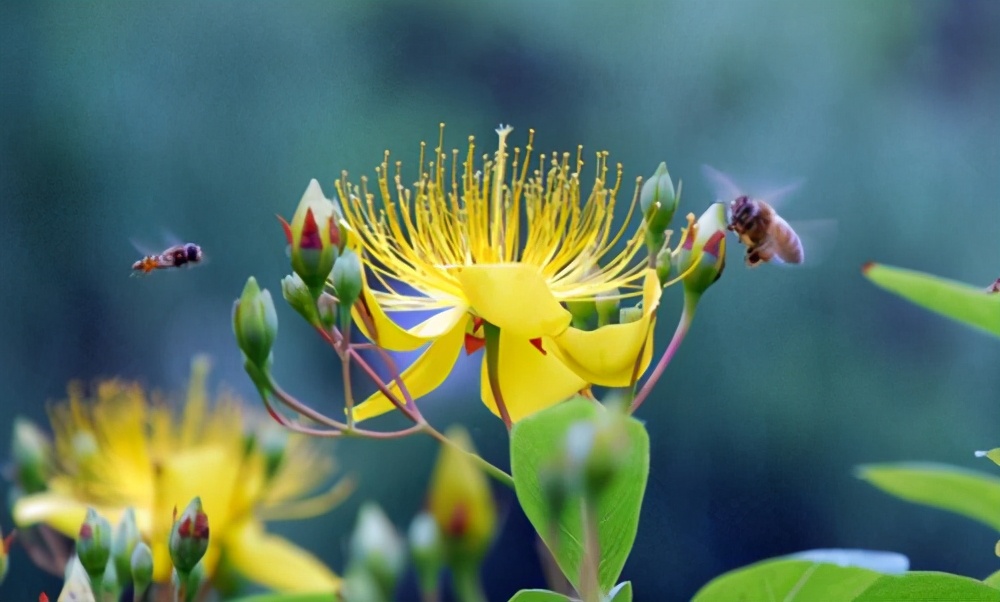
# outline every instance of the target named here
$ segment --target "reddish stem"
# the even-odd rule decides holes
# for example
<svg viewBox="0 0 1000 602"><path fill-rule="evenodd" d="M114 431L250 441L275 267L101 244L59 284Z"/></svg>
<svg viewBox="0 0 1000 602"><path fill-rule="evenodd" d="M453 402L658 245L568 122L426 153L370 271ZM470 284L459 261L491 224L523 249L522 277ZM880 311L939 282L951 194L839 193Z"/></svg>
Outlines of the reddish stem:
<svg viewBox="0 0 1000 602"><path fill-rule="evenodd" d="M649 377L631 403L629 410L630 414L634 413L642 404L650 394L672 359L687 333L694 315L698 298L686 296L684 307L674 334L667 348Z"/></svg>

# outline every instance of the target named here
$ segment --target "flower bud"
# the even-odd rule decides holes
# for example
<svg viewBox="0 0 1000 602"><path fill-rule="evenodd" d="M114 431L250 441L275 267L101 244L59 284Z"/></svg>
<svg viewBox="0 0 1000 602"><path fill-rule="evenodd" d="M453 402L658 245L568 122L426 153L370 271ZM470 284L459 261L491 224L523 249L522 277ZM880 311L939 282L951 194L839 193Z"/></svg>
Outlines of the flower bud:
<svg viewBox="0 0 1000 602"><path fill-rule="evenodd" d="M144 542L140 541L135 546L130 559L130 572L136 600L143 599L144 594L152 582L153 574L153 557L150 547Z"/></svg>
<svg viewBox="0 0 1000 602"><path fill-rule="evenodd" d="M91 601L95 600L95 595L91 585L91 579L88 575L86 570L81 563L78 557L73 557L68 562L65 570L63 587L57 599L60 602Z"/></svg>
<svg viewBox="0 0 1000 602"><path fill-rule="evenodd" d="M359 256L351 248L346 248L334 267L332 275L332 281L339 304L339 312L340 324L342 328L351 322L350 311L353 305L361 295L364 278Z"/></svg>
<svg viewBox="0 0 1000 602"><path fill-rule="evenodd" d="M602 327L609 324L613 324L615 319L619 316L620 299L618 290L617 288L605 293L600 293L595 296L595 306L598 317L598 327Z"/></svg>
<svg viewBox="0 0 1000 602"><path fill-rule="evenodd" d="M319 321L319 317L317 311L316 300L304 282L298 274L293 273L283 278L281 282L282 295L288 304L312 325L317 325Z"/></svg>
<svg viewBox="0 0 1000 602"><path fill-rule="evenodd" d="M643 183L640 194L640 204L647 226L646 238L648 247L651 254L657 254L662 248L666 239L664 232L668 226L677 208L679 199L679 188L676 194L665 162L661 162L653 176Z"/></svg>
<svg viewBox="0 0 1000 602"><path fill-rule="evenodd" d="M444 550L440 531L434 519L430 514L424 512L417 515L411 523L408 533L409 544L414 565L418 578L418 583L424 599L437 599L438 583L444 562Z"/></svg>
<svg viewBox="0 0 1000 602"><path fill-rule="evenodd" d="M195 497L180 516L174 523L169 537L169 552L175 568L182 578L186 578L198 563L204 555L208 547L209 537L209 527L208 518L203 509L200 497Z"/></svg>
<svg viewBox="0 0 1000 602"><path fill-rule="evenodd" d="M316 301L316 306L320 322L324 328L329 329L335 325L337 320L338 305L337 298L325 291Z"/></svg>
<svg viewBox="0 0 1000 602"><path fill-rule="evenodd" d="M272 346L276 337L278 324L276 312L269 291L260 289L254 277L250 277L247 282L240 298L234 303L233 318L233 326L238 344L246 360L261 369L266 369L270 363Z"/></svg>
<svg viewBox="0 0 1000 602"><path fill-rule="evenodd" d="M724 204L718 202L712 204L698 220L695 228L688 228L685 232L683 242L675 257L678 273L684 273L683 282L686 294L698 297L721 276L725 266L725 240L727 229L726 209ZM692 261L698 262L692 269Z"/></svg>
<svg viewBox="0 0 1000 602"><path fill-rule="evenodd" d="M112 564L114 565L119 583L126 584L131 581L131 561L134 550L140 539L140 534L136 522L134 509L130 506L124 512L114 532L111 547Z"/></svg>
<svg viewBox="0 0 1000 602"><path fill-rule="evenodd" d="M82 566L95 584L100 581L108 564L111 553L111 545L112 533L109 521L100 515L92 508L88 508L84 522L81 526L76 544L76 551Z"/></svg>
<svg viewBox="0 0 1000 602"><path fill-rule="evenodd" d="M12 460L15 473L15 479L22 492L28 494L44 491L47 487L46 482L50 473L52 457L52 444L48 437L31 421L18 416L14 421L12 441Z"/></svg>
<svg viewBox="0 0 1000 602"><path fill-rule="evenodd" d="M665 286L668 282L672 273L673 265L671 251L665 244L656 255L656 266L657 276L661 286Z"/></svg>
<svg viewBox="0 0 1000 602"><path fill-rule="evenodd" d="M2 584L6 576L9 566L9 551L15 534L11 533L7 538L3 538L2 532L0 532L0 584Z"/></svg>
<svg viewBox="0 0 1000 602"><path fill-rule="evenodd" d="M269 480L277 473L283 462L289 446L288 430L271 423L264 426L258 436L258 444L265 463L265 476Z"/></svg>
<svg viewBox="0 0 1000 602"><path fill-rule="evenodd" d="M584 300L570 301L566 302L567 310L572 314L572 326L581 330L590 330L591 319L597 314L597 308L594 300Z"/></svg>
<svg viewBox="0 0 1000 602"><path fill-rule="evenodd" d="M644 312L642 307L628 307L620 309L619 315L619 324L627 324L642 319Z"/></svg>
<svg viewBox="0 0 1000 602"><path fill-rule="evenodd" d="M405 567L406 551L400 535L380 507L373 503L365 503L359 511L358 521L350 541L352 564L360 567L373 577L385 595L391 598L397 580Z"/></svg>
<svg viewBox="0 0 1000 602"><path fill-rule="evenodd" d="M97 586L92 588L93 592L97 600L118 600L121 592L121 584L114 561L108 563L99 584L94 584Z"/></svg>
<svg viewBox="0 0 1000 602"><path fill-rule="evenodd" d="M309 184L298 206L290 224L281 219L291 250L291 262L294 272L299 275L315 299L321 293L337 259L340 243L340 235L338 224L339 216L332 201L326 198L318 182L314 178Z"/></svg>
<svg viewBox="0 0 1000 602"><path fill-rule="evenodd" d="M466 453L475 453L469 434L462 427L451 427L446 434L453 444L441 447L431 481L429 495L429 510L436 520L448 549L449 561L454 563L457 558L478 563L492 541L495 533L496 513L495 505L486 475L482 471Z"/></svg>

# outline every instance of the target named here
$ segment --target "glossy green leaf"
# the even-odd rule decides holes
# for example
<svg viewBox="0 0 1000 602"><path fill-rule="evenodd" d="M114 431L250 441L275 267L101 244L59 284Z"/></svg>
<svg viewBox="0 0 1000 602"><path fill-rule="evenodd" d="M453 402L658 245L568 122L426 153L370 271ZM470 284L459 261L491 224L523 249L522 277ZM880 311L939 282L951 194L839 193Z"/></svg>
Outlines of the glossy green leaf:
<svg viewBox="0 0 1000 602"><path fill-rule="evenodd" d="M863 268L864 275L877 285L916 304L932 311L1000 337L1000 294L987 293L984 289L910 270L870 263Z"/></svg>
<svg viewBox="0 0 1000 602"><path fill-rule="evenodd" d="M985 524L1000 531L1000 477L990 474L942 464L922 463L900 463L896 464L867 465L860 467L857 472L858 476L886 492L906 500L954 512Z"/></svg>
<svg viewBox="0 0 1000 602"><path fill-rule="evenodd" d="M537 589L532 589L528 590L519 590L508 602L571 602L572 598L566 596L549 590Z"/></svg>
<svg viewBox="0 0 1000 602"><path fill-rule="evenodd" d="M593 419L604 408L584 399L574 399L535 414L516 423L511 433L511 464L517 497L523 510L551 551L557 563L569 581L578 589L584 539L580 503L570 503L560 518L557 529L551 524L538 476L540 467L548 465L561 450L555 442L563 441L570 426L582 420ZM628 443L622 468L604 490L597 504L598 533L601 555L597 578L602 591L608 592L617 582L633 544L637 531L640 510L649 470L649 440L643 424L633 418L626 418Z"/></svg>
<svg viewBox="0 0 1000 602"><path fill-rule="evenodd" d="M786 558L764 561L720 576L701 589L694 597L694 602L733 602L751 600L780 600L787 602L821 601L826 602L898 602L902 600L945 602L1000 602L1000 592L979 581L970 578L944 573L916 572L899 575L885 575L861 567L847 567Z"/></svg>
<svg viewBox="0 0 1000 602"><path fill-rule="evenodd" d="M608 602L632 602L633 598L633 595L631 582L627 581L619 584L610 591L607 598Z"/></svg>

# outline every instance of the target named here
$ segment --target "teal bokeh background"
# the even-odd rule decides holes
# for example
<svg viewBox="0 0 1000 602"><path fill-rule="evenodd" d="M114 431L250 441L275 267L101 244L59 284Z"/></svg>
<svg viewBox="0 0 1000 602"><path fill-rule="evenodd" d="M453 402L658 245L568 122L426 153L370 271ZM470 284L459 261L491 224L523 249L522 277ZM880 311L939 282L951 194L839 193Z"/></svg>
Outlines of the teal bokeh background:
<svg viewBox="0 0 1000 602"><path fill-rule="evenodd" d="M1000 273L1000 5L989 0L904 2L528 2L452 2L145 4L2 3L0 16L0 233L3 239L0 338L5 395L0 406L0 447L9 447L9 424L16 413L44 421L44 403L62 397L68 380L118 375L170 390L182 388L193 353L208 352L215 358L215 379L251 397L229 326L230 305L251 273L274 292L288 267L274 213L290 215L310 178L319 179L329 195L340 170L371 175L385 148L412 165L421 139L436 139L438 121L448 123L448 146L461 146L470 132L487 148L497 122L514 123L516 144L534 126L537 149L607 149L629 177L651 174L661 159L685 182L682 210L700 212L712 199L699 164L774 183L806 178L784 214L790 219L834 218L840 234L823 264L800 269L744 269L734 244L726 276L708 293L688 340L640 416L649 423L653 467L636 547L625 572L640 599L688 597L714 574L766 557L820 546L891 549L910 555L914 567L984 576L997 569L993 532L964 520L897 502L852 477L856 463L932 459L991 471L971 453L1000 443L1000 343L912 307L864 282L858 268L872 258L986 286ZM341 464L363 482L357 496L322 520L276 526L341 570L349 528L362 498L374 497L402 527L420 506L435 447L426 439L387 443L349 442L336 447ZM281 307L276 372L287 387L307 399L330 400L339 386L337 360L286 307ZM529 529L507 492L498 491L508 524L488 564L490 599L505 599L519 586L542 586ZM504 429L469 392L476 387L473 375L426 399L426 412L438 425L466 421L485 455L505 464ZM165 231L203 245L209 263L191 271L128 279L134 238L156 247ZM57 583L34 573L17 547L2 599L34 599L42 586L54 597ZM678 291L671 291L657 331L665 346Z"/></svg>

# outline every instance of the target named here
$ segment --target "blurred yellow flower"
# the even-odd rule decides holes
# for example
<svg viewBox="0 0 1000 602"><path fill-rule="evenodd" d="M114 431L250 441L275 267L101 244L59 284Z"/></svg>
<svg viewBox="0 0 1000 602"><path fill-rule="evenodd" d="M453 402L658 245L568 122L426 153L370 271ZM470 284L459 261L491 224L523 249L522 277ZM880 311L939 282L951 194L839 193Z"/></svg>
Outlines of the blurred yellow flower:
<svg viewBox="0 0 1000 602"><path fill-rule="evenodd" d="M472 137L464 158L455 149L450 159L443 149L443 138L426 164L422 145L419 177L411 190L404 186L398 161L391 177L388 154L376 171L382 207L378 209L364 177L356 187L344 175L337 183L349 245L363 252L367 271L383 285L384 291L363 290L361 300L375 333L355 308L355 321L367 337L390 351L408 351L430 344L401 376L413 398L425 395L445 381L463 348L468 354L485 345L480 394L488 409L512 422L567 398L590 385L628 386L634 377L638 358L642 355L640 371L648 365L652 350L652 322L661 291L655 271L634 258L644 247L643 227L625 236L637 199L635 195L620 228L612 227L622 172L619 164L614 185L608 188L607 152L598 153L592 189L584 190L582 152L542 155L532 170L532 131L524 152L515 147L511 161L506 142L512 128L501 127L496 155L477 165ZM568 303L593 301L600 298L642 297L642 308L635 321L588 330L573 328ZM353 410L358 421L385 413L394 407L386 396L378 392ZM386 312L400 312L430 310L439 312L411 328L402 328ZM504 417L495 400L494 386L498 388L509 417Z"/></svg>
<svg viewBox="0 0 1000 602"><path fill-rule="evenodd" d="M311 554L284 539L264 532L264 521L312 516L328 510L340 500L349 486L342 481L328 491L308 499L303 498L333 472L333 462L303 440L288 436L264 419L257 422L242 409L238 399L223 394L211 408L204 388L208 368L206 360L196 360L183 411L178 415L162 400L148 399L139 385L115 380L99 382L94 399L84 399L79 388L70 387L69 400L50 409L58 466L48 483L48 490L20 498L14 508L14 519L18 525L45 523L71 537L77 534L89 505L116 524L127 507L134 508L139 530L152 549L155 581L168 581L172 567L167 546L174 511L200 495L212 525L209 546L203 561L207 575L214 575L221 562L259 584L281 591L327 591L339 588L340 579Z"/></svg>

